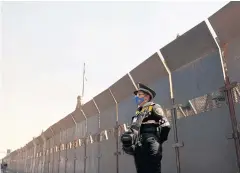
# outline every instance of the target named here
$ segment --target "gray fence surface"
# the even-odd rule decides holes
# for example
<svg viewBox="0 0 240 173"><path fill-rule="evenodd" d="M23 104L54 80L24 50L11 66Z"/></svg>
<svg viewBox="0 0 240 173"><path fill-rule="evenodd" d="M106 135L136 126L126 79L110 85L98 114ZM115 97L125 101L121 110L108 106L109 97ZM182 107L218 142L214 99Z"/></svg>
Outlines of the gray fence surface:
<svg viewBox="0 0 240 173"><path fill-rule="evenodd" d="M240 142L239 137L240 125L240 29L240 2L231 2L208 18L210 25L204 21L160 49L160 53L155 53L107 89L82 106L79 100L75 110L64 118L50 127L39 136L21 148L10 153L5 159L8 163L10 169L16 172L24 173L136 173L132 156L127 155L122 151L119 137L124 131L124 125L128 124L136 108L133 99L132 92L135 88L137 82L141 82L153 88L157 94L155 102L161 104L167 116L171 121L172 129L168 140L163 147L162 173L237 173L240 168ZM209 26L216 32L216 39L210 31Z"/></svg>

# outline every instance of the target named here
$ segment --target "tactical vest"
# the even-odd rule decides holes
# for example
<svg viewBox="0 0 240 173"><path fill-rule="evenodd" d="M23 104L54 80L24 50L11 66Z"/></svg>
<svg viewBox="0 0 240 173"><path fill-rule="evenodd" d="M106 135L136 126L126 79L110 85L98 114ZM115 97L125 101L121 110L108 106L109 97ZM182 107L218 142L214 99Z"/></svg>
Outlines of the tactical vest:
<svg viewBox="0 0 240 173"><path fill-rule="evenodd" d="M156 104L152 103L150 105L146 106L143 107L141 111L139 111L137 110L134 117L132 117L132 121L131 128L135 129L135 130L139 131L139 130L144 119L145 118L151 115L152 114L153 106Z"/></svg>

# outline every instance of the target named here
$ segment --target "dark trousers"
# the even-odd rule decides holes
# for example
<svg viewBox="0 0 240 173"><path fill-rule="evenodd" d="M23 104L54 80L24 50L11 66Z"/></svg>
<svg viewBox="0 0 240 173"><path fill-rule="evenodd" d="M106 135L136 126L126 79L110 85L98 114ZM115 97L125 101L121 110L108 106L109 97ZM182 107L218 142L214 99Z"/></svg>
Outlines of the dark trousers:
<svg viewBox="0 0 240 173"><path fill-rule="evenodd" d="M141 140L141 145L136 147L136 151L134 157L137 173L161 173L161 167L162 151L162 147L160 143L158 138L153 134L145 133L146 134L142 134L141 137L140 142Z"/></svg>

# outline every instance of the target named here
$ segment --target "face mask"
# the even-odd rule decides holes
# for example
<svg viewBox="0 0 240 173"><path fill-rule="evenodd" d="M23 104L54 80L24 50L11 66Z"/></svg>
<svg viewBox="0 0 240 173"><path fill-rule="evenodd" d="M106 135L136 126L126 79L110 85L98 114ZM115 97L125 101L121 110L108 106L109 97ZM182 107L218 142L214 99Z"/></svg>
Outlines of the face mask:
<svg viewBox="0 0 240 173"><path fill-rule="evenodd" d="M137 105L140 105L144 100L144 98L140 98L137 96L135 96L135 101Z"/></svg>

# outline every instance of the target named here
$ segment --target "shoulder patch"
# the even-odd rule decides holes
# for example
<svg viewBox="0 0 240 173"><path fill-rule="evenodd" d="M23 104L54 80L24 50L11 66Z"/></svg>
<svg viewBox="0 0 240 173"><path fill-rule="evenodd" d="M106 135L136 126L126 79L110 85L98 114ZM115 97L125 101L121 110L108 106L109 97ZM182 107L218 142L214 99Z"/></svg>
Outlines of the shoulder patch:
<svg viewBox="0 0 240 173"><path fill-rule="evenodd" d="M153 108L153 111L158 115L162 115L163 117L164 113L162 108L159 104L155 104Z"/></svg>

